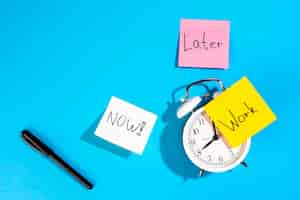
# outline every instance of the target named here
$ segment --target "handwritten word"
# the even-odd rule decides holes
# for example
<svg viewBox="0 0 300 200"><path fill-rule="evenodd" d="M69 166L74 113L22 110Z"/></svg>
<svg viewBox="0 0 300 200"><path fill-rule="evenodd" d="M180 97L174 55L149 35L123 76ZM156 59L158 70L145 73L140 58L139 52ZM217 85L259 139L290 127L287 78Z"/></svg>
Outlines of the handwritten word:
<svg viewBox="0 0 300 200"><path fill-rule="evenodd" d="M228 111L230 115L232 118L229 123L229 125L219 120L218 121L225 127L234 132L236 129L240 127L242 123L246 122L246 121L249 117L253 115L259 111L254 108L255 107L251 107L245 102L243 102L243 104L246 109L242 114L235 114L229 109Z"/></svg>
<svg viewBox="0 0 300 200"><path fill-rule="evenodd" d="M129 132L134 133L140 137L143 130L146 125L146 123L145 121L137 122L131 119L125 115L117 112L114 114L113 115L113 111L111 111L108 116L107 119L107 123L111 123L112 126L123 127Z"/></svg>
<svg viewBox="0 0 300 200"><path fill-rule="evenodd" d="M222 46L222 42L220 41L207 41L206 34L206 32L203 32L202 35L202 40L194 39L190 41L190 43L186 42L188 41L186 37L187 37L185 31L183 34L184 50L185 52L194 49L202 49L206 50L220 48Z"/></svg>

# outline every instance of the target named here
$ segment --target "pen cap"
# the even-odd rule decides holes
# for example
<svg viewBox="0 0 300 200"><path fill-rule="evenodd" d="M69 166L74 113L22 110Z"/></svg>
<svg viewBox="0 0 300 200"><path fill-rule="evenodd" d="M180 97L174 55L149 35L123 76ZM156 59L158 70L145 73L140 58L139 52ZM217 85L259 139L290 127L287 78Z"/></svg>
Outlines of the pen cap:
<svg viewBox="0 0 300 200"><path fill-rule="evenodd" d="M26 142L30 144L33 147L43 153L47 155L51 154L52 151L51 150L48 146L43 143L35 136L29 131L27 130L23 130L22 132L22 136Z"/></svg>

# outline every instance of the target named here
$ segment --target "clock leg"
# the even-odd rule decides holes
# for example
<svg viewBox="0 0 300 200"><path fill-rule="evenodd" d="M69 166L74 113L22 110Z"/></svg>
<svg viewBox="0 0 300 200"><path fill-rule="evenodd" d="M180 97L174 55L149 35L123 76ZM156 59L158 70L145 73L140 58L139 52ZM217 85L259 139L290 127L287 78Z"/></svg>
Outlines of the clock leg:
<svg viewBox="0 0 300 200"><path fill-rule="evenodd" d="M241 163L244 167L248 167L248 164L244 161L241 162Z"/></svg>
<svg viewBox="0 0 300 200"><path fill-rule="evenodd" d="M205 174L205 170L201 169L200 170L199 176L200 175L202 178Z"/></svg>

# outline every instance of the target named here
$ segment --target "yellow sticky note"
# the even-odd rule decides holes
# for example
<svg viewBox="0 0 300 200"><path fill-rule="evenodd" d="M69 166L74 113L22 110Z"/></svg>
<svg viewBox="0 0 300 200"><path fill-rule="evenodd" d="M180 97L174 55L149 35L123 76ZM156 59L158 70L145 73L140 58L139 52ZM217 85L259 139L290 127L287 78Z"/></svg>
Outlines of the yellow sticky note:
<svg viewBox="0 0 300 200"><path fill-rule="evenodd" d="M246 77L244 77L227 89L213 100L203 107L210 118L214 121L216 126L226 141L231 147L235 147L240 145L245 142L248 138L252 136L267 126L271 123L276 120L276 116L269 107L251 83Z"/></svg>

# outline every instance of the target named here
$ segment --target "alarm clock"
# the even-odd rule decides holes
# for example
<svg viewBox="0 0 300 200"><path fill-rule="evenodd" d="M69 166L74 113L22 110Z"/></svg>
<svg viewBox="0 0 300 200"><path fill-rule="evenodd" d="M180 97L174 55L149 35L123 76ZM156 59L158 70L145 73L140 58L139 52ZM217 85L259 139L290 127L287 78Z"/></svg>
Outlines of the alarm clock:
<svg viewBox="0 0 300 200"><path fill-rule="evenodd" d="M211 172L216 173L229 171L230 170L241 164L247 167L245 160L250 148L251 140L249 139L238 147L232 148L228 145L216 127L214 122L209 117L200 105L204 103L207 103L212 100L222 92L225 90L224 85L221 80L214 78L209 78L196 81L186 86L185 91L186 92L185 97L181 99L182 104L177 111L177 117L182 118L187 115L190 114L183 128L183 144L184 150L187 156L191 161L194 164L200 169L200 176L203 176L207 172ZM217 82L220 88L218 91L200 96L190 97L189 91L192 86L202 84L208 82Z"/></svg>

